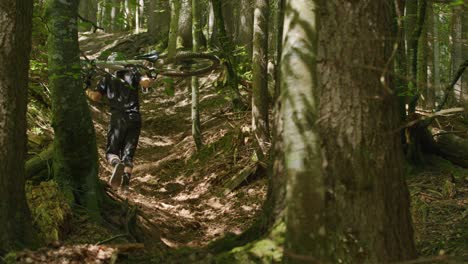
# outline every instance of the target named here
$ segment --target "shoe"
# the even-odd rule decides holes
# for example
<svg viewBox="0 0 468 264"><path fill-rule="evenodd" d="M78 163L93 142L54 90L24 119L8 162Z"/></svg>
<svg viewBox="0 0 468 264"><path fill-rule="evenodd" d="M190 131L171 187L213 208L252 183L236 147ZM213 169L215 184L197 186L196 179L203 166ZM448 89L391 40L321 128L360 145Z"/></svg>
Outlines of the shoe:
<svg viewBox="0 0 468 264"><path fill-rule="evenodd" d="M121 187L121 190L126 192L127 190L128 192L129 187L130 177L131 177L129 173L124 173L122 177L121 184L120 189Z"/></svg>
<svg viewBox="0 0 468 264"><path fill-rule="evenodd" d="M113 172L109 181L109 184L114 188L118 188L121 183L122 177L122 176L124 173L124 168L125 168L124 164L120 162L116 162L116 163L114 166Z"/></svg>

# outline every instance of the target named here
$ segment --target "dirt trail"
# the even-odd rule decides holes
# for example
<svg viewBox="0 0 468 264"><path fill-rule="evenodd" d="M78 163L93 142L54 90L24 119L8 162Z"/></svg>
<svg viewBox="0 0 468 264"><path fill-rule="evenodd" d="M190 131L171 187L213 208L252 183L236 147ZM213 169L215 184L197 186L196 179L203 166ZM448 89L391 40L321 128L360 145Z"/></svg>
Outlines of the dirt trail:
<svg viewBox="0 0 468 264"><path fill-rule="evenodd" d="M119 195L128 199L130 204L137 205L151 223L161 234L161 239L168 247L193 246L202 246L213 240L222 236L229 232L237 234L248 228L260 208L266 193L266 178L255 179L251 177L238 188L228 193L223 186L224 182L252 163L251 159L253 152L248 135L240 131L247 128L250 121L250 113L228 113L229 102L224 99L224 95L211 85L219 74L214 73L199 80L203 85L200 95L202 129L205 148L199 153L195 153L195 146L191 137L190 102L191 95L184 80L176 80L176 95L167 95L162 86L158 87L150 94L141 94L141 111L143 122L142 132L136 154L134 171L129 192L125 195L119 192ZM107 181L109 177L111 168L105 163L105 140L108 118L106 106L92 107L97 133L100 158L102 170L100 174L102 180ZM97 47L90 47L93 51L99 51Z"/></svg>

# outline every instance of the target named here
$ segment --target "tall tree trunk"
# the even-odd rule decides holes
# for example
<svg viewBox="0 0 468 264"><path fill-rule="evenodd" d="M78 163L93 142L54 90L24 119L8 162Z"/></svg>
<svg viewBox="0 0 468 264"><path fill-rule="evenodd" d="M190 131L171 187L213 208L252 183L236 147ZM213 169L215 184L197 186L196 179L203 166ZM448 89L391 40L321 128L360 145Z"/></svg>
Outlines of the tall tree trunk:
<svg viewBox="0 0 468 264"><path fill-rule="evenodd" d="M237 4L238 1L221 1L221 7L226 30L227 36L231 42L235 43L236 29L236 20L235 18L237 14L236 10Z"/></svg>
<svg viewBox="0 0 468 264"><path fill-rule="evenodd" d="M139 33L140 31L140 19L139 10L137 6L135 9L134 15L135 13L135 33Z"/></svg>
<svg viewBox="0 0 468 264"><path fill-rule="evenodd" d="M433 7L433 33L432 31L433 37L433 41L432 39L433 47L433 69L434 97L434 101L436 101L436 96L439 92L441 89L441 85L440 62L440 42L441 40L439 30L439 14Z"/></svg>
<svg viewBox="0 0 468 264"><path fill-rule="evenodd" d="M428 1L427 5L424 5L425 10L423 12L426 17L424 24L422 26L422 31L420 36L418 40L417 59L417 90L422 94L423 101L420 101L420 106L424 107L428 105L428 75L427 71L428 67L428 58L427 60L428 52L428 32L427 27L428 29L427 22L428 14L427 10L428 10L427 6L431 5L430 0Z"/></svg>
<svg viewBox="0 0 468 264"><path fill-rule="evenodd" d="M162 41L166 42L168 38L169 32L169 25L168 21L170 21L170 5L168 1L164 0L156 0L150 1L149 8L148 6L149 11L148 22L148 31L150 35L157 41Z"/></svg>
<svg viewBox="0 0 468 264"><path fill-rule="evenodd" d="M452 47L452 76L454 76L463 61L462 54L462 6L456 6L453 8L452 27L451 31ZM462 79L459 79L454 87L454 92L456 101L460 102L462 91Z"/></svg>
<svg viewBox="0 0 468 264"><path fill-rule="evenodd" d="M168 46L168 56L169 58L173 57L176 53L177 48L177 44L179 17L180 12L181 4L180 0L171 0L171 18L169 35Z"/></svg>
<svg viewBox="0 0 468 264"><path fill-rule="evenodd" d="M412 69L413 48L414 36L417 24L418 0L407 0L406 3L405 26L406 44L407 50L406 55L407 53L408 65L407 73L410 78L412 78L411 82L414 86L416 76Z"/></svg>
<svg viewBox="0 0 468 264"><path fill-rule="evenodd" d="M113 0L112 3L110 19L111 19L110 24L110 28L111 32L116 32L120 31L121 27L120 28L120 23L118 20L121 15L120 9L121 7L121 0Z"/></svg>
<svg viewBox="0 0 468 264"><path fill-rule="evenodd" d="M95 133L89 110L82 87L82 81L80 75L80 66L77 27L77 18L78 0L65 2L60 0L48 0L46 7L47 22L50 32L48 40L49 68L49 77L52 94L53 127L55 132L54 145L53 171L55 179L68 197L74 197L74 202L86 208L94 219L100 219L100 207L103 197L103 191L98 178L98 158Z"/></svg>
<svg viewBox="0 0 468 264"><path fill-rule="evenodd" d="M90 9L90 0L81 0L79 4L79 14L84 18L89 19ZM83 31L87 31L91 30L92 25L88 23L84 23L80 25L80 30Z"/></svg>
<svg viewBox="0 0 468 264"><path fill-rule="evenodd" d="M357 6L345 0L332 0L326 2L320 10L319 50L323 51L318 59L323 62L319 65L320 88L320 120L319 124L324 148L324 173L326 197L326 221L322 231L327 237L327 254L331 256L330 263L385 263L410 259L416 256L409 206L409 195L404 176L404 160L399 133L395 132L399 124L398 103L394 93L388 90L393 86L389 74L382 76L382 72L372 69L382 69L388 63L394 43L395 35L391 25L395 19L386 0L361 0Z"/></svg>
<svg viewBox="0 0 468 264"><path fill-rule="evenodd" d="M207 36L208 40L208 44L211 48L212 47L216 45L216 40L217 40L215 36L217 31L215 27L216 25L215 21L214 8L211 0L209 3L209 8L208 27L208 32Z"/></svg>
<svg viewBox="0 0 468 264"><path fill-rule="evenodd" d="M269 104L268 99L269 95L268 90L268 73L267 69L268 63L268 42L269 0L256 0L254 15L253 55L252 62L253 84L252 107L252 128L255 139L259 147L256 151L259 158L263 158L266 153L266 146L269 141L269 117L268 112Z"/></svg>
<svg viewBox="0 0 468 264"><path fill-rule="evenodd" d="M395 59L395 71L397 75L395 79L395 83L397 88L397 93L399 101L399 112L401 123L406 119L406 97L403 95L408 88L408 84L407 80L408 74L408 61L406 51L405 39L406 31L404 22L405 18L404 13L407 0L394 0L395 7L394 8L397 18L396 22L397 40L397 51ZM401 134L402 138L402 142L405 142L404 130Z"/></svg>
<svg viewBox="0 0 468 264"><path fill-rule="evenodd" d="M285 263L329 263L322 257L325 252L324 247L325 229L322 214L325 205L324 196L320 142L318 130L316 124L318 116L318 103L316 97L318 93L317 56L317 7L319 1L313 0L286 0L284 27L283 49L281 67L282 79L281 88L282 92L281 103L281 108L283 123L283 137L285 168L287 184L286 202L287 206L286 221L287 231L285 241L284 257Z"/></svg>
<svg viewBox="0 0 468 264"><path fill-rule="evenodd" d="M434 39L434 30L433 32L434 24L434 4L432 0L430 0L427 7L426 24L427 43L427 85L425 99L426 104L425 105L427 109L435 109L435 91L434 78L435 80L434 73L434 67L435 69L434 62L434 45L436 42Z"/></svg>
<svg viewBox="0 0 468 264"><path fill-rule="evenodd" d="M2 227L0 234L0 256L11 250L30 245L34 242L34 231L32 227L32 221L25 196L25 173L26 137L26 117L28 82L29 58L31 47L31 35L33 0L16 1L12 0L5 0L0 7L0 119L0 223Z"/></svg>
<svg viewBox="0 0 468 264"><path fill-rule="evenodd" d="M253 34L254 7L253 0L240 0L240 9L237 34L236 41L238 45L245 47L246 50L249 57L252 57L253 51L253 46L252 42Z"/></svg>
<svg viewBox="0 0 468 264"><path fill-rule="evenodd" d="M192 0L181 0L181 6L179 18L178 36L180 39L180 44L185 48L192 48Z"/></svg>
<svg viewBox="0 0 468 264"><path fill-rule="evenodd" d="M133 19L132 12L130 6L129 0L124 0L124 12L126 23L125 22L126 30L131 30L133 27Z"/></svg>
<svg viewBox="0 0 468 264"><path fill-rule="evenodd" d="M465 0L465 6L462 7L463 12L462 13L462 44L461 42L462 48L462 58L467 59L468 57L468 9L467 4L468 4ZM465 73L461 78L462 102L463 101L465 105L468 103L468 73Z"/></svg>
<svg viewBox="0 0 468 264"><path fill-rule="evenodd" d="M139 29L144 28L144 17L145 4L144 0L138 0L138 8L137 6L138 11L137 11L139 15Z"/></svg>
<svg viewBox="0 0 468 264"><path fill-rule="evenodd" d="M196 146L198 151L203 147L202 137L200 120L199 97L199 86L198 77L193 76L192 79L192 106L191 110L192 124L192 134ZM193 46L193 52L199 52L200 41L199 37L201 32L200 21L200 0L192 0L192 17L193 19L192 24Z"/></svg>
<svg viewBox="0 0 468 264"><path fill-rule="evenodd" d="M238 87L238 78L237 74L235 70L236 64L236 59L233 55L234 45L231 38L229 38L226 30L224 18L223 13L223 8L221 0L211 0L215 21L216 34L215 35L216 43L210 43L213 45L218 46L221 51L222 55L226 60L226 63L228 75L228 84L230 87L232 92L231 95L232 100L233 108L237 110L244 109L245 107L242 101L240 93Z"/></svg>

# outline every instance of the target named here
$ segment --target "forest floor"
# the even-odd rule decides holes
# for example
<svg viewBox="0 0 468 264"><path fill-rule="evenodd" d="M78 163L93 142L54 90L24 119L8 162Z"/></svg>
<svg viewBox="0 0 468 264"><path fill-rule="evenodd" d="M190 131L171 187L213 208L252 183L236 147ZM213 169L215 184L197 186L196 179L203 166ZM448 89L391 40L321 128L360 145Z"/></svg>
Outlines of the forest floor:
<svg viewBox="0 0 468 264"><path fill-rule="evenodd" d="M107 187L108 194L115 200L137 210L136 224L147 248L143 250L137 246L135 253L119 255L117 263L274 263L270 258L261 260L253 247L246 247L231 251L222 259L196 252L229 233L239 234L249 228L260 211L267 189L267 180L264 171L255 169L252 141L249 134L251 118L249 112L234 113L230 109L230 102L226 100L224 93L214 86L219 73L215 72L201 79L202 87L200 96L202 129L205 146L201 151L197 152L191 136L190 101L190 91L187 80L177 80L174 96L166 94L161 84L151 93L141 95L141 107L143 126L136 157L136 165L129 192L114 191ZM408 182L411 194L416 243L421 256L432 256L441 254L462 256L468 253L468 170L457 167L439 157L429 157L428 162L423 168L412 168ZM62 244L35 252L18 253L19 262L44 263L114 263L118 247L95 244L128 232L111 225L98 225L77 213L73 213ZM109 116L105 105L92 103L91 108L96 130L101 166L100 177L104 184L109 180L111 168L104 160L107 125ZM97 42L95 38L82 39L81 44L90 57L96 57L111 45L118 46L117 38L125 41L124 35L97 35L103 41ZM134 237L121 236L105 244L122 244L137 245ZM109 211L108 219L120 218L112 222L119 222L125 226L129 220L125 215L115 215L115 211ZM247 176L240 181L233 180L246 172ZM277 254L276 249L269 247L270 254Z"/></svg>

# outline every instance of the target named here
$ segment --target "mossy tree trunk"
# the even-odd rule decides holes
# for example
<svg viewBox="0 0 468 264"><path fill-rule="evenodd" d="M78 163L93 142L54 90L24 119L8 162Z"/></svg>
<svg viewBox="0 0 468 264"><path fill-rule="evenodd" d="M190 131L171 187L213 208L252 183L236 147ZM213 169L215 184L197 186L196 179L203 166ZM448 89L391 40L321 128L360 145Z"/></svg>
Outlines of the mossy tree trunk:
<svg viewBox="0 0 468 264"><path fill-rule="evenodd" d="M245 108L245 106L241 99L241 95L238 88L239 82L237 74L235 69L236 65L236 59L233 55L234 46L233 41L228 35L226 28L223 12L223 2L220 0L211 0L213 11L215 23L215 27L216 33L212 34L216 37L214 39L215 41L210 44L218 47L221 52L221 56L226 60L225 64L227 68L227 82L231 89L232 93L231 93L233 108L236 110L241 110Z"/></svg>
<svg viewBox="0 0 468 264"><path fill-rule="evenodd" d="M428 58L427 60L428 52L428 27L427 22L428 14L427 10L429 5L431 5L431 0L425 0L429 3L420 8L426 8L423 12L426 17L423 25L422 26L422 30L420 36L418 40L417 57L417 90L422 96L420 100L423 99L420 103L420 106L423 107L428 105L428 75L427 71L428 65Z"/></svg>
<svg viewBox="0 0 468 264"><path fill-rule="evenodd" d="M463 12L462 13L462 35L461 33L462 41L462 58L467 59L468 57L468 7L466 2L465 0L465 4L462 8ZM461 90L462 100L465 106L467 106L468 100L468 74L464 73L466 74L462 75L461 82Z"/></svg>
<svg viewBox="0 0 468 264"><path fill-rule="evenodd" d="M284 255L284 263L327 263L327 259L323 258L326 235L322 215L325 206L322 170L322 165L319 134L316 124L319 112L317 98L318 91L317 58L317 37L318 25L317 16L318 0L286 0L284 24L284 32L288 32L283 39L283 48L281 66L282 77L281 88L282 92L281 101L281 107L283 126L283 134L282 138L284 150L285 172L287 180L286 205L287 203L286 224L287 228L286 233Z"/></svg>
<svg viewBox="0 0 468 264"><path fill-rule="evenodd" d="M455 6L453 9L452 26L451 30L452 48L452 76L454 76L457 71L459 67L463 62L462 51L462 10L463 10L461 6ZM454 89L454 93L456 101L458 102L461 100L462 90L462 79L459 79L455 85Z"/></svg>
<svg viewBox="0 0 468 264"><path fill-rule="evenodd" d="M258 143L258 147L256 151L259 157L264 157L267 150L266 145L270 142L269 131L269 104L268 100L269 95L268 88L268 73L267 69L268 63L268 42L269 0L256 0L254 15L253 55L252 60L253 87L252 104L252 128L255 139Z"/></svg>
<svg viewBox="0 0 468 264"><path fill-rule="evenodd" d="M178 31L178 35L181 46L185 48L185 49L192 48L192 29L193 31L192 23L193 19L192 14L193 14L192 5L192 0L179 0L181 1L181 5L179 17Z"/></svg>
<svg viewBox="0 0 468 264"><path fill-rule="evenodd" d="M32 222L25 195L25 161L27 137L26 132L26 118L29 64L29 56L31 48L31 36L33 1L29 0L16 1L12 0L5 0L0 7L0 112L0 224L2 228L0 235L0 256L11 250L34 244L34 232L32 226Z"/></svg>
<svg viewBox="0 0 468 264"><path fill-rule="evenodd" d="M98 178L98 158L94 128L86 99L83 91L81 78L77 29L77 22L78 0L67 1L55 0L46 0L46 10L47 24L50 31L48 40L49 68L49 79L51 90L53 118L52 123L55 132L53 165L54 177L69 198L73 198L73 202L88 209L90 215L96 219L100 218L100 208L103 197L103 190Z"/></svg>
<svg viewBox="0 0 468 264"><path fill-rule="evenodd" d="M392 26L395 18L392 14L391 7L386 0L361 0L359 5L354 5L345 0L331 0L320 6L319 50L324 52L320 54L319 61L324 61L319 65L320 87L320 120L319 125L324 147L324 180L326 195L326 223L322 231L327 237L326 254L332 258L324 263L374 263L396 262L416 257L409 203L409 195L404 176L404 160L399 133L390 131L397 131L400 121L398 110L398 101L394 93L388 90L394 87L390 75L394 67L382 79L382 72L371 69L382 69L388 62L393 49L396 36Z"/></svg>
<svg viewBox="0 0 468 264"><path fill-rule="evenodd" d="M121 15L121 4L122 0L113 0L112 3L110 18L110 28L111 32L117 32L121 30L121 24L119 20L119 18Z"/></svg>
<svg viewBox="0 0 468 264"><path fill-rule="evenodd" d="M150 1L148 9L149 9L148 24L148 31L151 37L153 37L155 41L162 41L166 42L169 34L169 25L168 21L170 21L170 6L169 1L165 0L154 0Z"/></svg>
<svg viewBox="0 0 468 264"><path fill-rule="evenodd" d="M199 98L199 84L198 77L193 76L192 79L192 106L191 110L192 124L192 135L198 151L203 147L200 119ZM193 46L193 52L199 52L200 41L199 37L201 33L200 16L200 0L192 0L192 17L193 19L192 24Z"/></svg>
<svg viewBox="0 0 468 264"><path fill-rule="evenodd" d="M240 0L240 10L238 24L238 28L236 40L237 44L244 47L249 57L251 57L253 52L252 46L253 30L254 11L254 7L253 0Z"/></svg>
<svg viewBox="0 0 468 264"><path fill-rule="evenodd" d="M173 57L176 53L177 48L177 44L179 17L181 5L181 0L171 0L171 18L168 45L168 56L169 58Z"/></svg>

